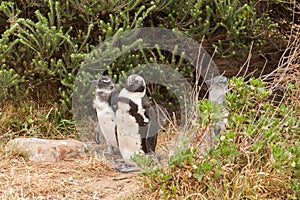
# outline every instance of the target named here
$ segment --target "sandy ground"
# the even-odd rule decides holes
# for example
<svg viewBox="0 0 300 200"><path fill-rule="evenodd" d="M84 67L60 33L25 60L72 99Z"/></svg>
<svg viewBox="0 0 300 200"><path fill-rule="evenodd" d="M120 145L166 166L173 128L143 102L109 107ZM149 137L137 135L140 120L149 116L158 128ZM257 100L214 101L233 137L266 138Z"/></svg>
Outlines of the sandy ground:
<svg viewBox="0 0 300 200"><path fill-rule="evenodd" d="M138 193L141 184L138 180L138 173L119 173L112 169L102 161L93 158L89 155L84 155L71 160L45 164L26 161L22 157L10 156L1 157L0 170L0 198L3 199L113 199L132 199L133 195Z"/></svg>
<svg viewBox="0 0 300 200"><path fill-rule="evenodd" d="M141 179L138 172L124 173L120 173L110 167L114 164L107 162L113 158L121 158L120 156L112 157L107 156L104 158L101 154L97 154L95 150L104 149L104 146L94 146L94 143L91 143L91 149L87 152L75 158L68 160L51 163L40 163L27 160L19 156L5 150L5 143L0 143L0 200L31 199L29 200L44 199L69 199L73 200L80 199L93 199L116 200L120 199L124 200L141 199L149 199L146 194L145 184ZM164 147L175 137L175 131L171 129L167 134L160 133L158 136L158 141L157 154L164 154Z"/></svg>

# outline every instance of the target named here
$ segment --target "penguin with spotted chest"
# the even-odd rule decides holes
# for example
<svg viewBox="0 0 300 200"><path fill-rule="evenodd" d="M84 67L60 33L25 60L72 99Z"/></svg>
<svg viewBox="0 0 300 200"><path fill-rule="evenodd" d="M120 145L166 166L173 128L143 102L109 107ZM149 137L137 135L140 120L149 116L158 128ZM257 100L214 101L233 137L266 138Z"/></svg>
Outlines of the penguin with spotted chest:
<svg viewBox="0 0 300 200"><path fill-rule="evenodd" d="M158 130L157 121L154 110L151 107L150 103L146 94L146 84L144 78L136 74L134 74L129 76L126 83L124 88L121 91L118 98L118 108L116 112L117 134L118 135L119 149L123 159L127 165L127 169L117 169L120 171L126 172L135 169L136 164L131 160L132 156L136 153L142 152L146 154L154 154L156 146L157 140L157 134Z"/></svg>
<svg viewBox="0 0 300 200"><path fill-rule="evenodd" d="M95 94L95 98L93 102L93 105L96 110L98 122L97 127L101 129L97 132L95 132L95 140L97 144L101 143L100 138L100 134L102 133L104 137L106 143L108 147L107 152L111 154L114 150L118 149L118 140L117 136L116 129L115 113L117 109L117 102L119 93L118 89L116 85L113 81L111 77L107 76L102 76L97 80L93 80L92 83L96 85Z"/></svg>

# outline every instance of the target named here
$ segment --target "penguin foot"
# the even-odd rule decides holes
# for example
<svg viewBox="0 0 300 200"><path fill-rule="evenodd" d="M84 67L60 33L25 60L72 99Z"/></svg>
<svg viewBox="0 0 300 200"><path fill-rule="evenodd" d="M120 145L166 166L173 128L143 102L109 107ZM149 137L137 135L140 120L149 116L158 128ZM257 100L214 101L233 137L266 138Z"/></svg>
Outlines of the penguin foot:
<svg viewBox="0 0 300 200"><path fill-rule="evenodd" d="M95 150L95 153L98 154L105 156L106 155L114 156L114 155L116 156L121 155L118 149L115 148L111 149L113 148L109 148L105 150L101 150L99 149Z"/></svg>
<svg viewBox="0 0 300 200"><path fill-rule="evenodd" d="M116 166L115 169L120 172L125 173L135 172L139 172L142 170L135 165L123 164L120 165Z"/></svg>
<svg viewBox="0 0 300 200"><path fill-rule="evenodd" d="M121 158L115 158L112 160L116 163L124 163L124 160Z"/></svg>

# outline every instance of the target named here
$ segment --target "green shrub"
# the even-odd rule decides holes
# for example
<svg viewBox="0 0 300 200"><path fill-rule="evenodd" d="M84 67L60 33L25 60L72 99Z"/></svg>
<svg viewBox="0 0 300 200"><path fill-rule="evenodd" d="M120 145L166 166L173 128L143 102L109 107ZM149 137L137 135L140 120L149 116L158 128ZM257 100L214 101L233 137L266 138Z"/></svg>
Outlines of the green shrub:
<svg viewBox="0 0 300 200"><path fill-rule="evenodd" d="M0 100L0 105L2 105L9 99L19 100L19 99L23 98L27 95L28 91L29 90L23 89L25 90L21 93L22 84L24 83L24 77L20 77L13 69L6 69L5 65L4 64L0 69L0 96L1 102Z"/></svg>
<svg viewBox="0 0 300 200"><path fill-rule="evenodd" d="M178 30L198 41L205 35L210 44L216 47L219 53L225 56L234 55L237 50L248 49L253 41L260 46L264 41L266 34L274 25L263 12L258 15L255 11L256 1L249 1L248 5L236 0L227 1L208 1L204 0L182 1L151 0L143 1L128 0L124 1L99 1L95 0L85 1L72 0L26 1L2 1L0 7L0 35L0 57L1 63L14 70L20 77L24 77L23 88L30 88L31 94L43 94L47 91L53 91L54 101L59 100L61 105L60 114L63 118L71 119L71 99L74 92L73 84L81 63L98 44L118 33L140 27L161 27ZM155 50L148 50L132 51L120 57L108 66L105 66L108 74L113 76L116 80L120 80L128 70L147 62L154 62L167 65L182 73L192 84L194 79L194 69L190 63L184 59L173 55L174 52L161 51L158 46ZM166 102L165 107L169 107L172 111L178 110L178 103L172 94L165 95L168 88L158 86L152 87L150 99L164 98L162 102ZM109 55L113 53L109 50L102 55ZM49 101L45 97L43 101Z"/></svg>
<svg viewBox="0 0 300 200"><path fill-rule="evenodd" d="M206 199L229 199L274 198L295 199L299 198L300 158L300 153L299 142L300 121L296 114L296 107L283 104L278 105L269 97L272 91L267 89L266 84L260 79L252 79L247 83L241 78L233 78L230 82L231 91L227 96L229 116L228 117L228 125L218 139L217 144L205 155L199 156L199 153L194 148L190 150L187 144L185 148L179 147L175 154L170 158L169 166L165 168L160 167L144 173L145 181L152 194L158 198L171 199L169 198ZM203 110L207 102L199 102L199 107Z"/></svg>
<svg viewBox="0 0 300 200"><path fill-rule="evenodd" d="M256 16L254 9L254 0L247 4L242 4L238 1L191 1L187 2L177 1L170 2L165 0L157 1L107 1L100 4L96 1L81 3L75 0L61 1L49 0L51 1L30 2L18 1L14 2L1 2L0 13L7 20L2 22L6 27L2 34L1 41L0 57L7 65L12 67L21 75L25 75L35 86L47 81L60 82L62 99L68 106L72 92L72 84L82 58L100 42L116 33L143 26L154 26L170 28L174 28L187 34L198 40L203 36L219 38L218 49L225 54L231 54L231 47L247 47L256 36L263 36L269 28L269 22L266 16ZM220 44L231 42L228 47ZM123 65L129 65L133 63L127 62ZM263 42L263 37L257 38Z"/></svg>
<svg viewBox="0 0 300 200"><path fill-rule="evenodd" d="M276 26L276 24L271 22L270 18L268 17L267 13L263 13L257 15L255 6L257 2L252 0L247 3L237 0L225 0L219 1L215 0L211 1L201 0L196 0L192 1L173 1L163 11L165 15L158 16L162 22L161 26L164 27L173 28L181 31L190 36L199 40L204 36L213 43L213 45L222 56L229 56L236 55L238 51L240 57L244 56L240 53L245 53L250 47L252 42L255 42L255 46L262 47L267 36L268 31Z"/></svg>
<svg viewBox="0 0 300 200"><path fill-rule="evenodd" d="M54 84L55 85L60 82L61 86L57 92L61 91L62 101L68 106L70 103L70 98L73 80L74 80L76 70L79 64L78 61L72 61L70 55L78 50L77 46L71 39L70 33L73 27L69 27L66 31L61 25L61 20L60 5L57 1L55 4L51 1L49 2L50 11L47 18L37 9L34 13L34 19L15 18L7 28L7 29L2 35L0 42L1 46L0 57L9 66L15 69L20 75L24 76L27 81L27 86L30 86L37 90L44 85ZM14 14L15 10L20 13L19 9L12 7L15 5L11 3L1 2L1 10L9 16Z"/></svg>
<svg viewBox="0 0 300 200"><path fill-rule="evenodd" d="M73 83L81 62L90 51L100 42L118 32L142 26L142 22L155 6L145 7L131 1L124 3L120 1L109 1L100 5L94 6L95 2L90 4L87 2L78 8L78 1L57 1L51 0L36 4L32 2L36 10L32 13L27 13L25 8L23 13L17 6L26 7L23 2L15 3L5 1L1 3L0 10L7 20L6 26L6 30L2 33L0 41L0 59L3 63L12 68L19 74L24 77L35 90L44 90L43 86L48 85L58 86L56 92L60 94L62 106L61 114L70 114L71 103L71 99L73 91ZM134 13L131 17L130 13Z"/></svg>

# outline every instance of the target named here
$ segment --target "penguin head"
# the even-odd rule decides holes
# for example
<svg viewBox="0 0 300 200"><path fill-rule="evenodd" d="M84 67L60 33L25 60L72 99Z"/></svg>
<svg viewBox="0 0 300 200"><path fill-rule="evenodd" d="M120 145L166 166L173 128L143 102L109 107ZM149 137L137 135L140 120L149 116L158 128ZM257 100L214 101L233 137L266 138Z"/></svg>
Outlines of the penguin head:
<svg viewBox="0 0 300 200"><path fill-rule="evenodd" d="M205 82L209 85L209 89L208 87L209 95L209 100L215 101L219 103L220 104L224 102L226 98L226 94L228 90L228 79L224 76L217 76Z"/></svg>
<svg viewBox="0 0 300 200"><path fill-rule="evenodd" d="M96 90L104 90L108 92L109 91L113 91L115 89L115 85L111 77L107 76L102 76L97 80L90 81L92 82L91 83L96 85Z"/></svg>
<svg viewBox="0 0 300 200"><path fill-rule="evenodd" d="M205 83L208 84L209 87L213 88L222 89L227 88L228 84L228 80L227 77L220 75L218 76L217 76L209 80L206 80Z"/></svg>
<svg viewBox="0 0 300 200"><path fill-rule="evenodd" d="M144 93L146 88L146 84L144 78L139 75L135 74L132 74L134 75L130 75L127 79L127 83L126 81L125 87L128 91L133 92L139 92Z"/></svg>

